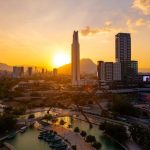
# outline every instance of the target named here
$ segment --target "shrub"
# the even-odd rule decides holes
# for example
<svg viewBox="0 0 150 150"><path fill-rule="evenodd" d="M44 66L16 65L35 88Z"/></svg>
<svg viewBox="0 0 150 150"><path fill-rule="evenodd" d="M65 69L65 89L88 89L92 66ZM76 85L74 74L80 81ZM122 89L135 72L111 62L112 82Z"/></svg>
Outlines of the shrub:
<svg viewBox="0 0 150 150"><path fill-rule="evenodd" d="M75 127L74 132L79 133L80 131L81 130L77 127Z"/></svg>
<svg viewBox="0 0 150 150"><path fill-rule="evenodd" d="M80 134L82 137L86 137L87 134L86 131L82 131Z"/></svg>
<svg viewBox="0 0 150 150"><path fill-rule="evenodd" d="M68 128L72 128L72 125L68 125Z"/></svg>
<svg viewBox="0 0 150 150"><path fill-rule="evenodd" d="M128 134L126 132L126 128L124 126L108 123L106 123L105 129L105 133L111 136L120 142L125 142L128 138Z"/></svg>
<svg viewBox="0 0 150 150"><path fill-rule="evenodd" d="M95 136L89 135L86 137L86 142L91 143L96 142L96 140Z"/></svg>
<svg viewBox="0 0 150 150"><path fill-rule="evenodd" d="M65 123L65 121L64 120L60 120L60 125L64 125Z"/></svg>
<svg viewBox="0 0 150 150"><path fill-rule="evenodd" d="M52 116L47 114L42 118L44 119L48 120L46 121L52 120Z"/></svg>
<svg viewBox="0 0 150 150"><path fill-rule="evenodd" d="M74 150L77 150L76 145L74 145L70 147Z"/></svg>
<svg viewBox="0 0 150 150"><path fill-rule="evenodd" d="M97 150L99 150L101 148L102 144L99 142L94 142L92 146Z"/></svg>
<svg viewBox="0 0 150 150"><path fill-rule="evenodd" d="M100 124L99 127L100 130L105 130L106 122L104 122Z"/></svg>
<svg viewBox="0 0 150 150"><path fill-rule="evenodd" d="M30 114L28 117L28 119L32 119L36 117L35 116L34 114Z"/></svg>

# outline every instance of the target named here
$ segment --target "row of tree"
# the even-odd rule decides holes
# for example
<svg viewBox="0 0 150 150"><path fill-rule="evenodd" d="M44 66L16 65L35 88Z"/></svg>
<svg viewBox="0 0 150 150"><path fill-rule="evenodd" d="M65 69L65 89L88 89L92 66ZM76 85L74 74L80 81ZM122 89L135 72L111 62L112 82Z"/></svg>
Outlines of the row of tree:
<svg viewBox="0 0 150 150"><path fill-rule="evenodd" d="M97 142L95 136L91 135L87 135L86 131L79 131L81 130L77 127L75 127L74 130L74 132L79 133L80 133L80 134L84 139L87 143L91 143L91 144L95 149L99 150L101 148L102 144L99 142Z"/></svg>
<svg viewBox="0 0 150 150"><path fill-rule="evenodd" d="M108 123L106 122L103 123L99 126L100 130L104 130L104 132L108 135L109 135L118 141L122 143L125 143L126 142L128 138L128 133L127 135L126 128L125 127L120 125Z"/></svg>
<svg viewBox="0 0 150 150"><path fill-rule="evenodd" d="M143 150L150 150L150 130L148 129L146 129L137 125L134 125L129 128L129 129L132 137L135 142L141 146Z"/></svg>
<svg viewBox="0 0 150 150"><path fill-rule="evenodd" d="M109 110L113 112L114 114L119 115L125 115L137 117L140 116L140 111L132 105L131 101L129 101L126 97L122 96L118 96L118 94L112 101L112 103L108 106Z"/></svg>
<svg viewBox="0 0 150 150"><path fill-rule="evenodd" d="M5 115L1 115L0 118L0 133L3 134L7 132L9 132L15 129L17 121L14 115L8 114L3 114Z"/></svg>

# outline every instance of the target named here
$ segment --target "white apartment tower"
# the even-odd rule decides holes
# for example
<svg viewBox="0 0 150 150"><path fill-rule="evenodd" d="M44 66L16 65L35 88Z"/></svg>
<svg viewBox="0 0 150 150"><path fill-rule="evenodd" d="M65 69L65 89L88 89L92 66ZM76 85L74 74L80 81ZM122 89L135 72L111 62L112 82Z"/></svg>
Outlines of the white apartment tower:
<svg viewBox="0 0 150 150"><path fill-rule="evenodd" d="M72 51L72 85L75 86L79 86L80 84L80 48L78 36L78 31L74 31L73 36Z"/></svg>

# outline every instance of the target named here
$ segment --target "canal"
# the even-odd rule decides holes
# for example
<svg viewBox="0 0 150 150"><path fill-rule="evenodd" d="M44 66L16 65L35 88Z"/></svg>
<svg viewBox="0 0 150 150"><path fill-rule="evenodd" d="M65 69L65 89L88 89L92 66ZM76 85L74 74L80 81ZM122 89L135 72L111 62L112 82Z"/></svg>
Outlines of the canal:
<svg viewBox="0 0 150 150"><path fill-rule="evenodd" d="M30 129L31 128L27 129L24 133L18 133L13 139L6 141L9 143L13 145L16 149L17 150L51 150L48 145L47 143L42 140L39 140L38 138L39 132L40 131L34 128Z"/></svg>
<svg viewBox="0 0 150 150"><path fill-rule="evenodd" d="M87 135L93 135L97 138L95 139L102 144L102 146L101 150L124 150L124 148L123 148L117 143L109 137L105 135L104 134L102 130L99 130L99 127L95 125L94 124L92 129L89 128L89 124L87 122L77 119L76 119L72 117L61 117L58 122L62 119L67 123L63 126L67 128L69 126L67 125L72 125L72 131L75 127L79 127L80 130L83 130L87 132Z"/></svg>
<svg viewBox="0 0 150 150"><path fill-rule="evenodd" d="M87 122L76 119L75 119L72 117L62 117L57 120L59 120L58 122L62 119L67 123L63 126L66 128L69 126L67 125L72 125L72 129L73 131L74 127L79 127L81 131L82 130L83 130L87 132L87 135L93 135L96 137L97 141L101 143L102 145L102 146L101 150L124 150L121 146L105 135L104 135L103 131L99 130L98 126L93 126L93 128L91 129L89 129L89 125ZM47 143L43 141L38 139L39 130L38 130L35 128L31 129L29 129L24 133L18 133L16 137L14 139L7 141L7 142L11 144L18 150L50 150L50 149Z"/></svg>

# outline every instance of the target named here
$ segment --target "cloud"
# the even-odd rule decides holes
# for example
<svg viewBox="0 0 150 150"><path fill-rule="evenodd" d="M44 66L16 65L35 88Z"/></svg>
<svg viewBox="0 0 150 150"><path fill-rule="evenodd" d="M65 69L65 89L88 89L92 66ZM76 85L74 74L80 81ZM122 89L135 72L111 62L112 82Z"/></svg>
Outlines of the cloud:
<svg viewBox="0 0 150 150"><path fill-rule="evenodd" d="M137 32L138 28L145 27L149 28L150 24L150 21L146 20L142 18L138 18L140 19L128 19L126 22L127 27L129 31L130 32L135 33L133 32Z"/></svg>
<svg viewBox="0 0 150 150"><path fill-rule="evenodd" d="M86 27L80 31L83 36L94 35L94 34L99 33L99 29L97 28L92 28L88 26Z"/></svg>
<svg viewBox="0 0 150 150"><path fill-rule="evenodd" d="M135 25L139 27L144 26L148 23L143 19L141 17L139 20L138 18L135 22Z"/></svg>
<svg viewBox="0 0 150 150"><path fill-rule="evenodd" d="M134 20L128 19L126 23L128 31L132 33L135 33L136 31L135 24L136 23L132 21Z"/></svg>
<svg viewBox="0 0 150 150"><path fill-rule="evenodd" d="M138 10L143 11L141 12L145 15L149 15L150 13L150 0L133 0L133 4L132 7Z"/></svg>
<svg viewBox="0 0 150 150"><path fill-rule="evenodd" d="M90 36L100 33L110 33L119 32L120 30L120 29L113 27L111 22L109 21L105 22L105 25L102 27L93 28L89 26L86 27L80 30L81 35L84 36Z"/></svg>

